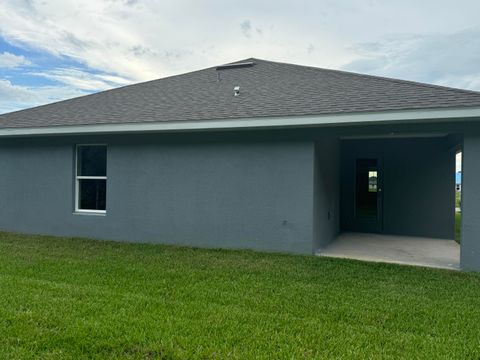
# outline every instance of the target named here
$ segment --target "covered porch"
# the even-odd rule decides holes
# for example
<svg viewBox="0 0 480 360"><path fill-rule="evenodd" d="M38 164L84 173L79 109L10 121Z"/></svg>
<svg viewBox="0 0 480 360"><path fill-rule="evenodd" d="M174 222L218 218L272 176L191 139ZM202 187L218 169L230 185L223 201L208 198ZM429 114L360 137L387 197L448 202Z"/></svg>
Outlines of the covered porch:
<svg viewBox="0 0 480 360"><path fill-rule="evenodd" d="M315 251L317 255L324 256L431 267L457 270L461 268L459 239L455 239L456 188L455 179L456 166L455 161L457 151L463 150L463 134L454 132L428 131L393 131L381 133L381 129L376 133L353 134L346 130L332 139L319 142L317 146L316 214L321 217L323 211L327 211L326 218L318 220Z"/></svg>

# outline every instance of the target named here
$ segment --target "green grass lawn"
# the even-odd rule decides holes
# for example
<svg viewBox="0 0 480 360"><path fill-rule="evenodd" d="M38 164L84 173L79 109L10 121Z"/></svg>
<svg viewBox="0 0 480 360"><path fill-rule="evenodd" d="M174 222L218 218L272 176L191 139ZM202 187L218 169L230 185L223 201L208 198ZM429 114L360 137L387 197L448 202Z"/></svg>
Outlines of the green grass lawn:
<svg viewBox="0 0 480 360"><path fill-rule="evenodd" d="M151 245L140 245L0 233L0 359L81 359L92 358L173 359L260 358L279 359L334 358L479 359L480 353L480 275L451 271L303 256L258 253L246 251L207 250Z"/></svg>
<svg viewBox="0 0 480 360"><path fill-rule="evenodd" d="M455 240L460 243L461 239L461 214L460 212L456 212L455 215Z"/></svg>
<svg viewBox="0 0 480 360"><path fill-rule="evenodd" d="M459 191L455 191L455 206L458 208L462 207L461 206L461 192Z"/></svg>

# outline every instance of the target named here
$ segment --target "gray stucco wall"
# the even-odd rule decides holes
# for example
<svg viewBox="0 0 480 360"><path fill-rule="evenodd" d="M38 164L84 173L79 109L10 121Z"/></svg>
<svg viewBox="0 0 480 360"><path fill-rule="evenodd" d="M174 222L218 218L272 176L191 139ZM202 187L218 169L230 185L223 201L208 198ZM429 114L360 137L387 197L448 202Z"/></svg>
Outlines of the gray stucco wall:
<svg viewBox="0 0 480 360"><path fill-rule="evenodd" d="M314 227L313 210L314 186L314 141L260 141L245 139L208 141L179 136L169 137L139 135L131 136L13 139L0 141L0 230L139 242L153 242L205 247L244 248L312 254ZM108 143L107 182L107 216L74 214L74 147L76 143Z"/></svg>
<svg viewBox="0 0 480 360"><path fill-rule="evenodd" d="M337 237L339 230L340 215L339 202L339 189L340 185L339 176L340 143L337 137L325 137L317 140L315 150L316 155L315 168L315 206L314 210L315 224L315 241L314 243L315 249L322 249Z"/></svg>
<svg viewBox="0 0 480 360"><path fill-rule="evenodd" d="M455 153L448 138L412 138L410 139L353 140L342 141L342 173L341 228L347 230L354 230L354 165L355 157L379 157L383 164L383 232L389 234L407 235L447 239L454 239L455 159Z"/></svg>
<svg viewBox="0 0 480 360"><path fill-rule="evenodd" d="M462 173L462 217L461 240L461 265L463 270L469 270L480 271L480 175L480 130L473 130L465 134L463 142Z"/></svg>

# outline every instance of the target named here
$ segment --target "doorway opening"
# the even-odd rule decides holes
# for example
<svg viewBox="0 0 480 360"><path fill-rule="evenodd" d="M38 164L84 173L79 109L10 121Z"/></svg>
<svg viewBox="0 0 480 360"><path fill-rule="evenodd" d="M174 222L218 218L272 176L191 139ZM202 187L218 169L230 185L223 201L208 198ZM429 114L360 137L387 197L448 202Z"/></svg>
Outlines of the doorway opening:
<svg viewBox="0 0 480 360"><path fill-rule="evenodd" d="M378 158L356 158L355 165L355 221L360 230L378 232L382 231L382 221L381 176L380 162Z"/></svg>
<svg viewBox="0 0 480 360"><path fill-rule="evenodd" d="M462 151L457 151L455 159L455 218L455 239L459 244L461 240L461 218L462 214L461 211L462 205L461 207L462 193Z"/></svg>

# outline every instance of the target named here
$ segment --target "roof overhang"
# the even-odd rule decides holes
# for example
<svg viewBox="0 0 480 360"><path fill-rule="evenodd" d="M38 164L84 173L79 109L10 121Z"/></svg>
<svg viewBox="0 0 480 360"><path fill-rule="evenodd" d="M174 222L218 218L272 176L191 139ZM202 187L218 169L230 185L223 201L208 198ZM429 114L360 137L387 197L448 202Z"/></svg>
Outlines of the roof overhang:
<svg viewBox="0 0 480 360"><path fill-rule="evenodd" d="M298 128L303 127L327 127L353 125L371 125L409 123L445 122L460 120L465 121L480 120L480 107L470 107L468 108L450 108L371 112L367 112L305 116L263 117L193 121L175 121L135 123L56 126L13 128L0 128L0 137L55 135L109 134L122 133L180 132L191 131L211 131L232 130Z"/></svg>

